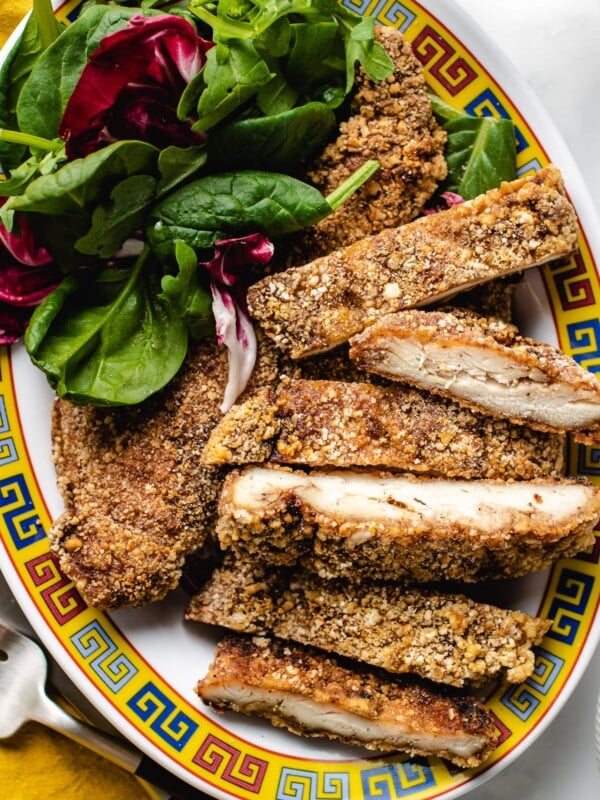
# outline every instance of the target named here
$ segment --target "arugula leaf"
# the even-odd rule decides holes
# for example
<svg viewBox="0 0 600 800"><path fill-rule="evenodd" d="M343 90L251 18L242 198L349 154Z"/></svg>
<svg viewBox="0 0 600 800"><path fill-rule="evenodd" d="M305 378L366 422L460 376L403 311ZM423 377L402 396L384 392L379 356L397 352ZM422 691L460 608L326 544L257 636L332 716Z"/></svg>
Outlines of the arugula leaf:
<svg viewBox="0 0 600 800"><path fill-rule="evenodd" d="M244 103L258 94L258 107L265 117L314 100L326 100L333 107L340 104L353 87L356 64L361 64L369 76L375 80L383 80L393 72L393 64L382 46L374 40L374 18L363 18L339 5L335 0L243 0L191 0L189 10L212 28L217 47L203 70L203 85L197 84L178 111L182 115L184 107L190 112L192 95L198 97L198 120L194 130L208 130L227 117L239 112ZM225 81L218 67L225 65Z"/></svg>
<svg viewBox="0 0 600 800"><path fill-rule="evenodd" d="M162 260L170 260L176 240L181 240L196 250L210 247L216 240L258 232L263 233L271 238L281 236L314 224L332 211L331 207L317 189L287 175L260 171L249 170L239 172L221 173L205 176L180 187L153 207L148 216L146 232L148 242Z"/></svg>
<svg viewBox="0 0 600 800"><path fill-rule="evenodd" d="M513 124L509 119L490 117L476 117L453 107L434 95L430 95L433 111L442 124L448 135L445 156L448 167L448 176L442 187L443 190L457 193L466 199L471 199L491 189L497 187L504 181L514 180L516 170L516 143Z"/></svg>
<svg viewBox="0 0 600 800"><path fill-rule="evenodd" d="M257 93L260 87L266 84L272 78L272 74L266 62L258 52L252 42L245 40L234 40L227 47L222 44L218 44L207 52L207 60L201 75L205 86L200 96L197 108L198 119L191 128L197 131L207 131L234 111L238 107Z"/></svg>
<svg viewBox="0 0 600 800"><path fill-rule="evenodd" d="M158 168L160 179L157 190L157 196L164 195L180 184L192 177L203 168L207 160L207 153L205 145L184 148L176 146L170 146L161 150L158 157Z"/></svg>
<svg viewBox="0 0 600 800"><path fill-rule="evenodd" d="M339 11L336 15L340 21L346 47L346 93L350 92L354 82L356 64L360 64L370 78L374 81L382 81L393 72L393 63L383 47L374 40L374 30L375 20L371 17L363 17L357 23L356 15L341 6Z"/></svg>
<svg viewBox="0 0 600 800"><path fill-rule="evenodd" d="M64 163L66 158L64 148L60 150L47 152L42 155L37 154L32 156L17 167L11 171L10 178L0 181L0 197L6 197L23 193L28 185L36 178L44 174L49 174L57 169Z"/></svg>
<svg viewBox="0 0 600 800"><path fill-rule="evenodd" d="M198 258L194 250L183 241L176 241L174 253L178 269L177 275L166 275L161 279L162 297L171 304L186 323L193 339L198 340L214 332L214 320L211 309L212 303L212 297L206 286L202 284L198 267Z"/></svg>
<svg viewBox="0 0 600 800"><path fill-rule="evenodd" d="M38 58L20 91L16 108L19 129L49 139L55 138L68 100L86 64L89 54L96 50L104 36L123 28L134 14L140 14L139 8L121 8L113 6L91 6L84 11ZM40 98L44 98L44 109L40 110Z"/></svg>
<svg viewBox="0 0 600 800"><path fill-rule="evenodd" d="M25 335L25 345L32 360L45 374L59 396L76 403L93 403L99 405L126 405L139 403L168 383L181 367L187 349L188 335L186 326L172 306L159 297L158 278L146 251L131 269L108 268L92 275L71 274L35 310Z"/></svg>

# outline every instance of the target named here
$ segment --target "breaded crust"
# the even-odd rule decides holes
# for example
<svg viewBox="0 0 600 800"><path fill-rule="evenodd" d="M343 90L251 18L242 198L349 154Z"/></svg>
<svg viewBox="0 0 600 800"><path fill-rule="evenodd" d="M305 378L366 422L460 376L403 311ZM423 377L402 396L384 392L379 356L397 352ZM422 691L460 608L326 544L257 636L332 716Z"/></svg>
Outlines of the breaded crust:
<svg viewBox="0 0 600 800"><path fill-rule="evenodd" d="M419 478L409 475L317 470L307 472L251 467L227 475L220 497L216 530L222 549L232 549L238 558L257 563L288 565L300 564L326 578L358 580L392 580L412 582L449 581L469 582L521 576L547 567L562 556L574 555L593 546L594 528L600 517L600 490L582 479L519 481L480 480L474 481Z"/></svg>
<svg viewBox="0 0 600 800"><path fill-rule="evenodd" d="M445 758L462 767L472 767L480 765L492 751L499 735L492 716L481 702L451 689L403 676L396 676L353 662L342 662L320 651L272 638L230 636L220 641L206 676L198 682L196 690L203 701L219 711L231 710L264 717L277 727L284 727L296 734L313 737L320 736L385 752L401 750L409 755L436 756Z"/></svg>
<svg viewBox="0 0 600 800"><path fill-rule="evenodd" d="M220 415L219 407L227 377L227 352L208 337L192 349L181 372L166 389L138 406L109 408L77 406L62 400L55 401L53 412L53 451L59 486L66 509L49 531L52 548L57 553L62 570L72 579L90 606L107 609L156 601L177 585L185 556L202 546L213 529L222 474L221 469L200 465L202 448ZM277 354L268 346L262 348L255 377L261 384L278 380Z"/></svg>
<svg viewBox="0 0 600 800"><path fill-rule="evenodd" d="M459 309L430 310L410 309L385 316L350 340L350 357L359 368L392 380L400 381L451 399L467 407L543 431L572 433L575 440L600 440L600 381L566 354L547 343L522 336L515 326Z"/></svg>
<svg viewBox="0 0 600 800"><path fill-rule="evenodd" d="M308 573L271 570L244 562L230 561L215 571L205 586L191 600L186 613L187 620L226 627L237 632L277 636L370 664L393 673L412 673L433 681L460 687L466 684L481 685L499 675L511 682L522 682L532 673L534 665L533 645L540 643L551 622L512 610L506 610L471 600L464 595L403 588L400 584L380 583L367 587L346 582L326 582Z"/></svg>
<svg viewBox="0 0 600 800"><path fill-rule="evenodd" d="M421 64L414 55L410 45L400 32L390 27L376 26L376 38L384 47L394 64L394 72L386 81L375 83L359 67L356 80L357 89L349 119L341 123L336 140L327 146L308 169L305 176L326 196L368 160L377 159L381 165L379 171L350 198L328 217L293 240L294 258L301 251L305 261L384 229L397 226L416 218L447 173L444 151L446 134L433 115Z"/></svg>
<svg viewBox="0 0 600 800"><path fill-rule="evenodd" d="M296 359L333 348L386 314L412 307L430 304L478 284L570 255L577 247L578 226L575 212L565 195L562 175L551 165L533 175L515 180L465 203L363 239L304 265L260 280L248 291L248 302L252 316L272 339Z"/></svg>
<svg viewBox="0 0 600 800"><path fill-rule="evenodd" d="M270 462L293 465L349 467L353 466L380 467L448 477L530 479L543 476L560 476L564 470L564 437L536 432L463 409L457 404L400 386L377 386L367 383L326 380L285 380L276 388L263 388L230 410L216 425L202 454L203 464L216 465Z"/></svg>

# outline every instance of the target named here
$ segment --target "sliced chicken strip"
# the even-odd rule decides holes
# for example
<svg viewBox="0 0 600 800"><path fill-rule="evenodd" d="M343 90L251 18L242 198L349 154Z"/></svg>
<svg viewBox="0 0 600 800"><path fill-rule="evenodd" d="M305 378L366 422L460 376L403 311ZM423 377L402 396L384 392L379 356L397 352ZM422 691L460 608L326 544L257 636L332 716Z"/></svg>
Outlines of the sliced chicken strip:
<svg viewBox="0 0 600 800"><path fill-rule="evenodd" d="M481 685L498 676L517 684L531 675L534 667L533 645L539 644L551 623L518 611L502 609L489 604L476 602L463 595L405 588L397 583L376 583L366 586L342 582L328 582L303 571L272 570L245 562L229 561L215 571L207 583L191 600L186 613L187 620L222 626L238 632L277 636L367 663L394 673L412 673L433 681L460 687L466 684Z"/></svg>
<svg viewBox="0 0 600 800"><path fill-rule="evenodd" d="M203 701L218 711L231 710L268 719L273 725L303 736L324 737L382 752L401 751L412 756L438 756L449 760L461 767L475 767L482 763L495 747L499 734L492 715L480 701L451 689L402 676L396 676L348 662L342 663L322 652L273 638L228 636L219 642L214 659L205 677L198 682L196 690Z"/></svg>
<svg viewBox="0 0 600 800"><path fill-rule="evenodd" d="M387 315L351 340L350 358L361 368L395 380L399 380L455 400L474 409L547 431L573 433L576 440L600 443L600 381L561 351L546 343L523 337L513 325L458 311L424 311L415 309Z"/></svg>
<svg viewBox="0 0 600 800"><path fill-rule="evenodd" d="M215 427L203 452L202 462L209 465L260 463L266 461L287 464L346 467L357 466L381 467L448 477L529 479L545 476L559 477L564 471L564 437L535 431L472 412L446 400L400 386L377 386L367 383L326 380L285 380L276 388L264 388L230 410Z"/></svg>
<svg viewBox="0 0 600 800"><path fill-rule="evenodd" d="M406 308L431 304L478 284L570 255L576 250L578 230L575 212L565 195L562 177L556 167L548 167L531 176L507 183L470 201L365 238L300 267L265 277L249 288L248 301L252 316L279 346L299 358L330 349L362 330L383 315Z"/></svg>
<svg viewBox="0 0 600 800"><path fill-rule="evenodd" d="M594 541L593 529L600 517L600 490L583 479L544 480L509 482L495 480L463 481L351 472L297 471L251 467L230 473L222 486L216 530L222 549L233 549L238 556L263 563L293 565L299 561L325 578L421 581L459 580L474 581L520 576L546 567L564 555L573 555L590 547Z"/></svg>

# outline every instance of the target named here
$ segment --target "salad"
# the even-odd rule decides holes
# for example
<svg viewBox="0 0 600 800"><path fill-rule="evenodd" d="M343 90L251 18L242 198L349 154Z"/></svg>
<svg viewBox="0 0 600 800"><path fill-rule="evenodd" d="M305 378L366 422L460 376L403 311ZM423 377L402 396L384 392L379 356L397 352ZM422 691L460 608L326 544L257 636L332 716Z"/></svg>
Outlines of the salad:
<svg viewBox="0 0 600 800"><path fill-rule="evenodd" d="M213 335L229 350L230 368L222 409L228 410L245 386L254 366L256 342L244 295L255 269L267 264L286 235L311 226L331 213L378 170L377 161L368 161L326 198L302 177L308 163L335 134L349 110L357 67L375 81L385 80L394 67L382 46L374 38L374 19L360 17L333 0L190 0L186 2L86 2L75 22L67 28L55 20L50 0L34 0L32 13L20 39L0 70L0 162L5 178L0 184L0 343L12 343L24 335L26 350L60 397L79 403L126 405L141 402L167 384L182 366L190 341ZM447 130L449 177L439 193L441 206L474 196L515 177L515 138L509 120L467 115L432 96L434 112Z"/></svg>

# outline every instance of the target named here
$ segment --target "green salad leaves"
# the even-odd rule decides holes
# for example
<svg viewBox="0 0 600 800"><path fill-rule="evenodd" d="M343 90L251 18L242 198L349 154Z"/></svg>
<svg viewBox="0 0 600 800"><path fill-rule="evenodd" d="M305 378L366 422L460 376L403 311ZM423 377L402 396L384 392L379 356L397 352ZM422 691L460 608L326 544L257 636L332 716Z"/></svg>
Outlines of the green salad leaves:
<svg viewBox="0 0 600 800"><path fill-rule="evenodd" d="M476 117L454 108L436 96L431 95L433 111L445 129L448 135L445 157L448 167L448 178L444 187L446 191L451 191L468 200L498 186L501 182L515 179L516 143L513 123L507 119L488 116Z"/></svg>
<svg viewBox="0 0 600 800"><path fill-rule="evenodd" d="M34 12L0 70L0 164L5 174L0 186L0 257L24 287L21 302L41 301L35 310L4 305L8 342L16 340L28 324L24 341L33 362L43 371L58 394L74 402L105 405L138 403L165 386L179 370L190 340L213 334L230 350L230 380L225 395L232 403L251 371L256 345L244 293L254 269L268 262L280 238L315 224L344 202L380 167L368 161L327 198L299 178L305 165L333 136L349 110L358 65L374 81L384 81L393 71L393 63L375 37L374 18L359 16L333 0L87 0L78 18L67 28L55 21L50 0L34 0ZM514 176L514 137L510 121L467 116L433 97L434 111L448 132L448 190L470 198ZM27 269L44 269L45 281L32 282Z"/></svg>

